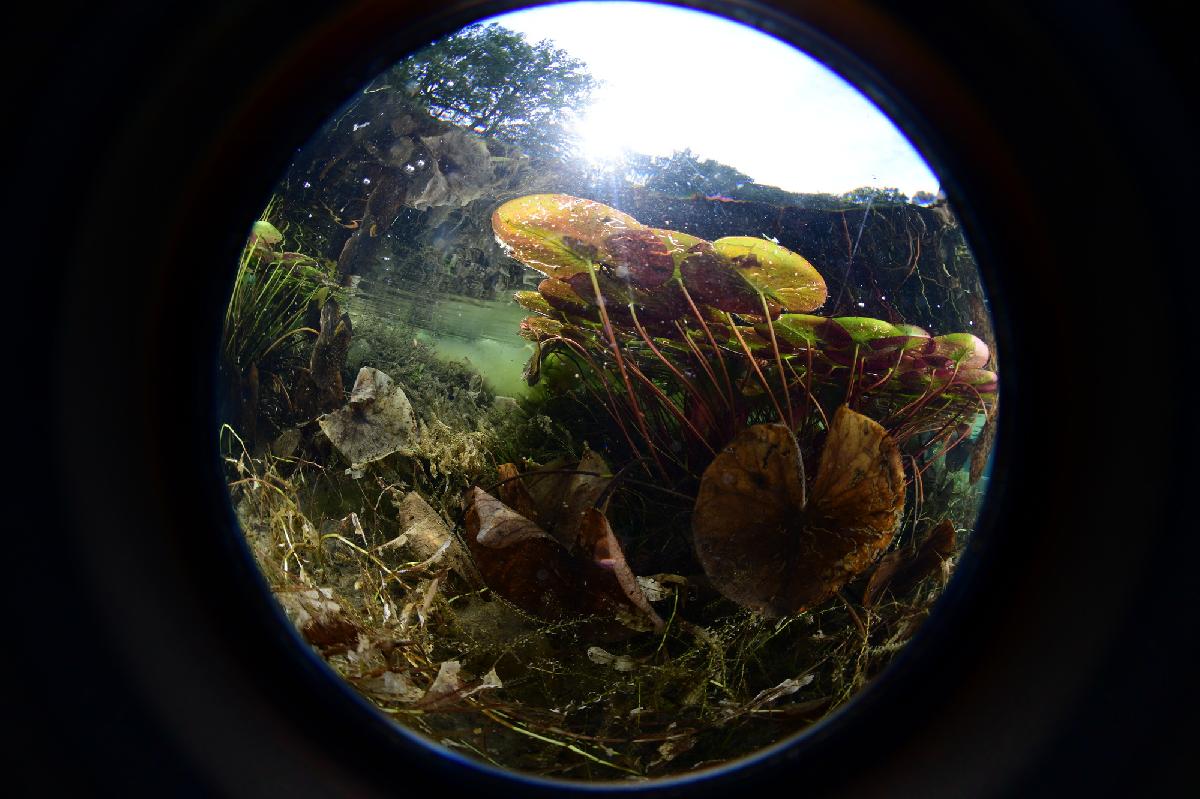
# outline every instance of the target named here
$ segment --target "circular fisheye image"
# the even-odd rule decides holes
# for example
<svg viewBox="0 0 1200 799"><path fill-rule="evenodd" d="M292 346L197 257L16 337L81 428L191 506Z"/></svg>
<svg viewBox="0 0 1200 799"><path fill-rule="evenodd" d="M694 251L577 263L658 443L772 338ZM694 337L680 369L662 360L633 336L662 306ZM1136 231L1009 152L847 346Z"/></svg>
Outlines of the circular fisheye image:
<svg viewBox="0 0 1200 799"><path fill-rule="evenodd" d="M232 505L267 585L302 639L345 681L397 724L470 759L526 775L577 782L673 778L722 765L790 739L847 704L905 648L934 608L977 524L995 431L999 373L991 314L974 258L939 179L897 127L858 90L792 45L720 16L648 3L566 3L489 18L429 43L362 86L297 153L248 232L224 316L220 443Z"/></svg>

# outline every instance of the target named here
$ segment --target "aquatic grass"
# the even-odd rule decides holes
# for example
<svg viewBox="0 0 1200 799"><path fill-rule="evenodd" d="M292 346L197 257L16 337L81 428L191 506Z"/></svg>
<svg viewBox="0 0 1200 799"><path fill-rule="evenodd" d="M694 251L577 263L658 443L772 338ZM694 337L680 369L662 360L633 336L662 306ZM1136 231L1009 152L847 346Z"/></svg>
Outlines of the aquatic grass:
<svg viewBox="0 0 1200 799"><path fill-rule="evenodd" d="M319 332L303 323L313 303L318 307L330 296L338 292L333 269L315 259L296 253L276 253L251 237L241 253L230 299L225 312L222 336L222 354L225 365L236 374L243 375L260 365L295 336L305 333L315 335ZM263 216L264 221L271 210L269 205Z"/></svg>

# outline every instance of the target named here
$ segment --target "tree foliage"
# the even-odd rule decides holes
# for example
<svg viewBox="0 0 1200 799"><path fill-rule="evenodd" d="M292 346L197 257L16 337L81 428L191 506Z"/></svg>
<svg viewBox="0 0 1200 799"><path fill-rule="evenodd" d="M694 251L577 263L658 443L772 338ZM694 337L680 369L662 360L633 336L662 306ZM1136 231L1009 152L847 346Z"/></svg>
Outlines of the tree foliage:
<svg viewBox="0 0 1200 799"><path fill-rule="evenodd" d="M892 205L908 203L909 198L897 188L892 187L882 188L863 186L842 194L842 199L847 203L857 205Z"/></svg>
<svg viewBox="0 0 1200 799"><path fill-rule="evenodd" d="M700 160L689 148L675 152L670 156L649 156L638 154L630 158L629 171L649 189L673 196L685 196L697 193L708 195L726 195L753 182L751 177L728 165L710 159Z"/></svg>
<svg viewBox="0 0 1200 799"><path fill-rule="evenodd" d="M474 24L443 38L401 62L394 68L393 77L437 118L465 127L476 133L516 144L531 155L565 155L570 135L568 124L587 105L597 84L586 70L586 65L546 40L532 45L523 35L494 24Z"/></svg>

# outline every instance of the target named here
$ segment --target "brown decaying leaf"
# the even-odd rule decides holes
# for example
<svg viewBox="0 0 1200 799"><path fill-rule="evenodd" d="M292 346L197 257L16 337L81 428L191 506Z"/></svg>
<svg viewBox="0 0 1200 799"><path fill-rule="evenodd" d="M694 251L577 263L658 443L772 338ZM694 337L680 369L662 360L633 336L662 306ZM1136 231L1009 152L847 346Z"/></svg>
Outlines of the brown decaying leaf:
<svg viewBox="0 0 1200 799"><path fill-rule="evenodd" d="M606 465L599 456L589 452L572 470L556 462L515 480L517 469L512 463L501 466L501 496L526 511L522 513L475 486L466 495L466 541L482 578L494 592L536 616L551 620L582 616L605 617L591 632L611 635L618 627L606 623L625 611L646 617L657 630L663 626L629 567L601 507L597 507L611 479Z"/></svg>
<svg viewBox="0 0 1200 799"><path fill-rule="evenodd" d="M881 559L872 574L864 592L862 603L864 607L872 607L884 592L889 592L896 596L902 596L927 577L940 571L944 561L954 555L956 532L952 522L947 518L934 527L912 554L904 550L893 552Z"/></svg>
<svg viewBox="0 0 1200 799"><path fill-rule="evenodd" d="M577 615L590 615L610 608L609 598L597 592L579 592L579 586L586 583L589 569L604 574L599 567L574 558L548 534L476 486L467 493L466 542L484 583L496 593L526 611L538 617L554 620Z"/></svg>
<svg viewBox="0 0 1200 799"><path fill-rule="evenodd" d="M499 487L500 499L507 506L536 524L540 521L533 499L521 478L518 467L510 462L498 466L498 475L501 481Z"/></svg>
<svg viewBox="0 0 1200 799"><path fill-rule="evenodd" d="M327 652L343 651L356 644L360 630L344 611L344 603L327 588L308 589L296 588L275 591L275 596L285 613L308 643L321 648Z"/></svg>
<svg viewBox="0 0 1200 799"><path fill-rule="evenodd" d="M829 598L850 579L864 570L890 542L899 524L904 502L904 477L897 444L878 423L842 405L831 422L811 491L806 498L803 464L798 446L790 431L781 424L759 424L746 429L712 462L703 476L692 519L697 556L716 589L733 601L769 616L792 614Z"/></svg>
<svg viewBox="0 0 1200 799"><path fill-rule="evenodd" d="M576 548L583 511L597 503L611 481L609 467L599 455L589 449L577 463L557 461L526 473L519 481L535 511L533 518L567 550ZM509 505L520 511L518 505ZM516 474L515 465L511 473Z"/></svg>
<svg viewBox="0 0 1200 799"><path fill-rule="evenodd" d="M657 631L661 631L666 624L653 608L648 598L629 565L605 515L594 507L588 507L584 513L581 528L580 546L583 551L590 554L594 563L604 568L610 569L629 602L644 613Z"/></svg>

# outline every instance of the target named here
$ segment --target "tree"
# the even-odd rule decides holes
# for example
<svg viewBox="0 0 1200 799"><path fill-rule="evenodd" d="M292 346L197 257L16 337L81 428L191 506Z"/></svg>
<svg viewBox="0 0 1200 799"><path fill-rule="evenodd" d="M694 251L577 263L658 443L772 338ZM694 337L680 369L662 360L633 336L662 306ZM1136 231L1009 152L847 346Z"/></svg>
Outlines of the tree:
<svg viewBox="0 0 1200 799"><path fill-rule="evenodd" d="M673 196L685 196L697 193L708 195L727 195L753 181L751 177L730 166L708 159L701 161L689 148L666 157L634 156L630 161L630 170L649 189Z"/></svg>
<svg viewBox="0 0 1200 799"><path fill-rule="evenodd" d="M477 134L516 144L531 155L565 155L571 134L568 127L573 117L586 107L597 84L586 70L586 65L547 41L531 45L523 35L494 24L473 24L424 48L395 66L391 76L419 101L425 104L434 117L465 127Z"/></svg>
<svg viewBox="0 0 1200 799"><path fill-rule="evenodd" d="M864 186L845 193L841 197L844 202L857 205L891 205L908 203L908 197L897 188L890 187L886 188L880 188Z"/></svg>

